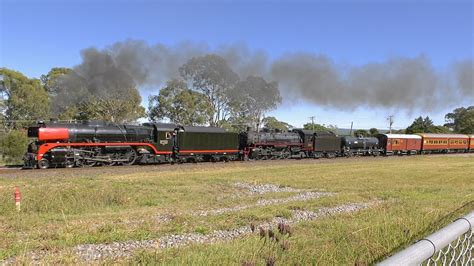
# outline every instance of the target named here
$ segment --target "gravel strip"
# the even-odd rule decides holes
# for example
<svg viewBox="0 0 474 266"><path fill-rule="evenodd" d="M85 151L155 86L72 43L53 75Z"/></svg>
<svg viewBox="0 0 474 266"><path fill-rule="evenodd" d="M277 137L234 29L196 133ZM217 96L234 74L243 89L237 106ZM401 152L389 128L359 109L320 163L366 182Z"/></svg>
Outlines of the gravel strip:
<svg viewBox="0 0 474 266"><path fill-rule="evenodd" d="M254 184L244 183L239 182L234 184L235 187L248 190L251 194L261 194L279 192L300 192L303 190L289 187L286 187L273 184L258 184L252 185Z"/></svg>
<svg viewBox="0 0 474 266"><path fill-rule="evenodd" d="M134 251L138 249L148 249L180 247L187 246L193 244L210 244L219 242L232 240L252 233L250 226L246 226L227 230L217 230L207 234L198 234L194 233L164 236L156 240L132 241L108 244L89 244L76 246L74 250L78 257L85 261L90 261L99 260L105 258L110 258L112 259L122 257L132 256ZM336 214L356 212L367 208L379 202L370 202L368 203L351 203L329 208L321 208L316 211L298 210L294 211L291 218L276 217L268 222L256 225L256 229L260 227L265 229L278 227L278 223L293 224L305 221L309 221Z"/></svg>
<svg viewBox="0 0 474 266"><path fill-rule="evenodd" d="M114 259L122 257L128 257L132 255L135 250L140 249L151 249L159 247L156 240L143 240L137 241L116 242L109 244L87 244L76 246L73 251L83 260L88 261L93 261L100 260L105 258L110 259Z"/></svg>
<svg viewBox="0 0 474 266"><path fill-rule="evenodd" d="M83 261L88 262L99 261L105 259L114 259L133 256L135 251L141 249L161 249L186 246L194 244L210 244L219 242L228 241L254 233L249 225L228 230L217 230L207 234L200 234L194 233L171 235L166 236L153 240L116 242L109 244L87 244L79 245L73 248L73 252ZM366 203L352 203L341 205L335 207L321 208L315 211L303 210L293 210L291 218L275 217L270 221L255 225L255 228L272 229L277 228L280 223L288 224L294 224L305 221L309 221L333 215L356 212L370 207L376 204L380 203L380 200ZM26 254L32 261L39 262L49 254L44 251L34 251ZM0 262L3 265L16 264L15 258L10 258Z"/></svg>
<svg viewBox="0 0 474 266"><path fill-rule="evenodd" d="M230 212L233 212L247 209L257 207L272 205L285 203L297 201L305 201L319 198L325 196L331 196L335 193L325 192L305 192L289 197L285 198L273 199L263 199L259 200L256 204L252 204L244 205L233 207L210 210L200 211L192 213L194 215L201 216L218 215Z"/></svg>

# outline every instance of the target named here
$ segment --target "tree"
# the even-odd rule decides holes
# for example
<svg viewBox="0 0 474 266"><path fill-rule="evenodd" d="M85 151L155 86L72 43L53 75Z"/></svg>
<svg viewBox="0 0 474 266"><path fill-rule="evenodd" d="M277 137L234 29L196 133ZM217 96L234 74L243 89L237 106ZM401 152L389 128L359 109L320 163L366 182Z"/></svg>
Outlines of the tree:
<svg viewBox="0 0 474 266"><path fill-rule="evenodd" d="M435 125L433 126L429 129L429 133L452 133L452 131L448 128L444 126Z"/></svg>
<svg viewBox="0 0 474 266"><path fill-rule="evenodd" d="M245 117L240 117L232 116L228 118L229 119L219 121L219 126L229 131L234 132L242 132L246 131L249 127L248 119Z"/></svg>
<svg viewBox="0 0 474 266"><path fill-rule="evenodd" d="M26 132L18 130L12 130L0 140L0 151L2 155L7 163L19 163L21 160L26 150L28 143L28 138Z"/></svg>
<svg viewBox="0 0 474 266"><path fill-rule="evenodd" d="M370 136L373 136L374 137L378 135L379 133L378 129L374 128L370 128L372 129L369 129Z"/></svg>
<svg viewBox="0 0 474 266"><path fill-rule="evenodd" d="M50 101L47 93L38 79L30 79L19 72L5 68L0 68L0 75L4 78L0 85L0 93L2 96L0 113L2 113L2 118L8 121L6 124L8 128L20 128L28 124L35 120L48 118L50 114Z"/></svg>
<svg viewBox="0 0 474 266"><path fill-rule="evenodd" d="M190 90L184 81L175 79L167 82L167 86L160 90L158 95L149 96L149 108L148 115L150 120L153 121L161 120L167 118L173 122L183 125L202 125L210 120L212 112L210 103L205 95L196 91Z"/></svg>
<svg viewBox="0 0 474 266"><path fill-rule="evenodd" d="M277 82L268 82L261 77L254 76L250 76L245 80L238 82L235 87L228 92L230 101L231 114L235 121L244 118L246 118L249 125L255 128L259 126L264 115L268 111L276 108L278 103L282 100L279 92Z"/></svg>
<svg viewBox="0 0 474 266"><path fill-rule="evenodd" d="M55 67L50 70L47 75L41 75L40 79L45 89L50 95L54 96L61 90L62 86L61 82L61 78L68 74L72 73L72 69L63 67Z"/></svg>
<svg viewBox="0 0 474 266"><path fill-rule="evenodd" d="M333 131L327 127L323 124L311 123L307 123L303 125L303 128L307 130L322 131Z"/></svg>
<svg viewBox="0 0 474 266"><path fill-rule="evenodd" d="M139 118L145 116L145 109L140 105L141 101L141 98L137 90L131 90L128 95L128 97L121 97L113 95L108 98L98 98L91 96L77 104L69 107L59 116L59 119L64 120L101 120L116 123L123 123L136 121Z"/></svg>
<svg viewBox="0 0 474 266"><path fill-rule="evenodd" d="M367 130L359 129L354 131L354 136L360 137L358 136L365 137L366 137L370 135L368 131Z"/></svg>
<svg viewBox="0 0 474 266"><path fill-rule="evenodd" d="M225 120L228 116L230 112L228 92L235 86L239 79L238 75L229 67L224 59L217 55L210 54L205 56L195 57L191 59L179 69L181 75L185 80L189 80L191 82L193 90L203 93L207 97L212 109L212 115L209 120L209 125L214 126L218 126L220 120Z"/></svg>
<svg viewBox="0 0 474 266"><path fill-rule="evenodd" d="M445 127L441 126L435 126L433 122L428 116L424 118L420 116L420 117L416 118L412 124L408 127L407 128L405 132L408 134L421 133L448 133L449 129Z"/></svg>
<svg viewBox="0 0 474 266"><path fill-rule="evenodd" d="M294 127L293 126L285 122L277 120L275 117L265 117L262 121L263 125L264 123L264 128L271 130L274 130L287 131Z"/></svg>
<svg viewBox="0 0 474 266"><path fill-rule="evenodd" d="M446 114L445 119L447 123L443 125L451 129L455 132L465 134L474 134L474 106L470 106L466 108L462 107L454 109L453 112Z"/></svg>
<svg viewBox="0 0 474 266"><path fill-rule="evenodd" d="M425 133L429 132L430 127L434 126L433 125L433 123L431 119L427 116L427 117L423 119L423 117L421 116L417 118L416 118L412 124L408 127L407 126L406 132L407 134L420 133Z"/></svg>
<svg viewBox="0 0 474 266"><path fill-rule="evenodd" d="M89 62L91 65L77 67L73 70L65 68L54 68L46 75L42 75L42 82L49 92L53 101L52 110L55 116L61 120L86 120L97 119L116 123L131 122L146 115L145 109L141 105L141 97L139 92L136 87L135 83L128 73L118 68L114 65L113 60L107 57L99 66Z"/></svg>

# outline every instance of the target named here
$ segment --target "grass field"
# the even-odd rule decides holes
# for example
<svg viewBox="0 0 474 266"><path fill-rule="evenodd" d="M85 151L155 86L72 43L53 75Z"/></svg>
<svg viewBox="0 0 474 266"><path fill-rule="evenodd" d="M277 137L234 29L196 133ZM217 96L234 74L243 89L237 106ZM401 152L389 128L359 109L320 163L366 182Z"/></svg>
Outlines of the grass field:
<svg viewBox="0 0 474 266"><path fill-rule="evenodd" d="M279 241L261 239L258 232L215 243L192 244L176 248L135 249L126 256L103 257L99 262L189 264L231 264L262 265L268 260L274 260L277 265L296 264L369 264L377 261L474 209L474 156L422 156L389 158L286 161L278 162L230 163L172 166L121 167L78 169L53 169L42 171L0 172L0 260L14 257L16 262L28 262L38 258L47 263L80 263L83 258L76 253L78 245L120 242L130 246L130 240L154 240L173 235L198 235L207 236L218 230L230 230L270 221L276 217L291 218L295 211L317 212L322 209L357 203L368 203L367 208L356 211L322 215L318 218L291 224L291 236L279 235ZM251 185L271 184L292 189L260 194L252 192L236 183ZM13 201L14 186L19 186L23 196L21 213L16 213ZM285 201L304 192L329 192L320 197ZM212 212L208 215L199 215L200 211Z"/></svg>

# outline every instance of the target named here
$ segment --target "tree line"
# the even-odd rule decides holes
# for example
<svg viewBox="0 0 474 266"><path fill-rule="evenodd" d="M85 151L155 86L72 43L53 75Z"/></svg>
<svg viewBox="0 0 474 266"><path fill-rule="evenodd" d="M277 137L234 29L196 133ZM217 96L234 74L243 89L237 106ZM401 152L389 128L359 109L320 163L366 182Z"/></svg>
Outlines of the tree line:
<svg viewBox="0 0 474 266"><path fill-rule="evenodd" d="M147 116L150 121L161 121L166 120L185 125L205 125L223 127L237 130L250 126L254 127L261 126L266 112L276 108L282 99L276 82L270 82L259 76L250 76L242 78L231 69L223 58L217 55L210 54L191 59L179 68L180 76L166 82L165 86L149 97L149 106L147 111L142 107L140 94L137 87L119 89L119 95L107 91L102 94L91 90L89 84L94 81L80 81L81 77L71 68L53 68L39 79L29 78L17 71L1 68L0 73L3 79L0 89L3 96L0 103L0 118L4 123L4 128L11 129L23 127L32 121L53 117L62 120L102 120L117 123L124 123L134 121ZM105 73L98 73L94 78L100 79ZM69 87L66 92L63 87ZM77 85L72 88L69 84Z"/></svg>
<svg viewBox="0 0 474 266"><path fill-rule="evenodd" d="M393 130L392 133L399 134L433 133L445 133L474 134L474 106L470 106L466 108L464 107L457 108L445 115L445 124L441 125L435 125L431 118L428 116L424 117L420 116L417 118L405 129ZM366 137L371 136L376 136L379 134L379 130L375 128L371 128L370 130L358 129L354 131L353 135Z"/></svg>
<svg viewBox="0 0 474 266"><path fill-rule="evenodd" d="M213 54L191 58L179 68L179 76L167 81L165 85L148 98L149 105L147 111L141 104L142 100L138 88L128 81L126 74L105 78L111 73L88 73L87 78L81 77L80 70L61 67L55 67L38 79L28 77L18 71L0 67L0 153L16 157L12 152L22 150L9 147L16 146L24 146L27 140L21 129L37 120L52 118L60 120L102 120L115 123L123 123L132 122L145 117L154 122L169 121L184 125L204 125L222 127L235 132L244 130L248 127L285 131L294 127L290 124L279 120L274 117L266 117L265 114L274 109L282 102L277 82L268 81L259 76L240 77L221 56ZM435 126L429 117L419 117L407 128L396 133L420 133L424 132L443 133L451 132L469 134L474 134L474 106L457 108L445 116L447 124ZM306 123L303 128L311 130L329 130L337 133L337 126ZM368 131L364 130L355 131L354 135L371 136L378 134L378 130L373 128ZM104 84L104 80L113 80L113 84L106 84L114 90L102 90L93 84Z"/></svg>
<svg viewBox="0 0 474 266"><path fill-rule="evenodd" d="M15 132L39 120L54 118L60 120L101 120L116 123L124 123L133 122L145 117L154 122L167 121L185 125L206 125L226 128L233 131L240 131L250 127L257 128L263 125L283 129L285 123L280 123L274 118L265 118L265 113L276 108L282 99L276 82L268 81L259 76L240 77L219 55L210 54L192 58L179 68L179 76L166 82L163 88L150 96L148 111L141 104L141 98L138 88L129 81L126 74L118 76L114 73L87 73L88 80L81 76L81 69L55 67L38 79L28 77L18 71L0 67L1 82L0 87L0 137L3 144L11 147L22 134ZM103 84L106 80L108 89L97 88L96 84ZM7 149L1 148L0 153L7 154ZM19 143L25 143L23 138Z"/></svg>

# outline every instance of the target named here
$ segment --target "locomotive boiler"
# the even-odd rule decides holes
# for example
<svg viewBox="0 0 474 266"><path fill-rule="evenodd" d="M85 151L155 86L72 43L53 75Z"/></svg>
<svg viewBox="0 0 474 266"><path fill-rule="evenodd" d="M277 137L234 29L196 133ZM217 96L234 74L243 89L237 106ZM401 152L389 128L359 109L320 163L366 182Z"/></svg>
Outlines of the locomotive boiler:
<svg viewBox="0 0 474 266"><path fill-rule="evenodd" d="M303 150L304 140L298 132L284 132L264 130L260 132L249 130L240 134L240 147L244 152L246 158L251 159L279 159L290 158L294 156L303 157Z"/></svg>
<svg viewBox="0 0 474 266"><path fill-rule="evenodd" d="M37 126L28 128L28 137L32 138L36 138L40 141L78 142L119 142L150 141L152 138L153 129L148 126L123 125L108 123L101 121L86 121L82 123L59 123L53 121L49 123L41 123Z"/></svg>
<svg viewBox="0 0 474 266"><path fill-rule="evenodd" d="M140 125L124 125L94 121L87 121L82 123L71 123L43 122L28 128L28 136L35 140L29 144L24 160L25 168L44 168L61 166L66 167L103 165L128 165L138 163L159 163L170 162L234 160L239 157L238 133L231 133L219 128L205 127L185 127L174 124L156 123L147 123Z"/></svg>

